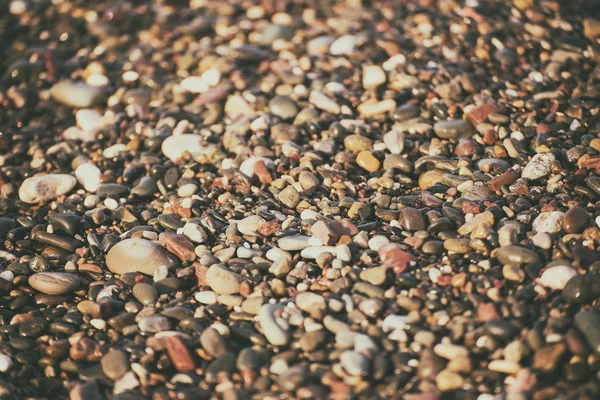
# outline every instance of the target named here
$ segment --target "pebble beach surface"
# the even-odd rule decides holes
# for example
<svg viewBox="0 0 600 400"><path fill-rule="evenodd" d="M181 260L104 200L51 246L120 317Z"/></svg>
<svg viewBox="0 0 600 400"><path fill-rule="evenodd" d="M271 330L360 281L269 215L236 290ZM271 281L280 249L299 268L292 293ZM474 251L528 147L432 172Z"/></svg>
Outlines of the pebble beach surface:
<svg viewBox="0 0 600 400"><path fill-rule="evenodd" d="M65 1L0 0L0 399L153 399L224 399L589 400L600 399L600 8L595 0L223 1L197 0Z"/></svg>

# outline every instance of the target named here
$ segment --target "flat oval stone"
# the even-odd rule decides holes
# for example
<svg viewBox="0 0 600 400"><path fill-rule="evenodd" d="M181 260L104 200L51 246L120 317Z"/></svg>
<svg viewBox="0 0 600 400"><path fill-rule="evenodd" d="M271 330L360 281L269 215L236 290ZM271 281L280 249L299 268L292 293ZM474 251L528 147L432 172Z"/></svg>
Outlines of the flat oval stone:
<svg viewBox="0 0 600 400"><path fill-rule="evenodd" d="M19 197L21 201L31 204L35 204L47 202L65 194L72 190L76 183L76 180L73 176L65 174L48 174L41 176L36 176L25 179L19 190Z"/></svg>
<svg viewBox="0 0 600 400"><path fill-rule="evenodd" d="M76 275L68 273L58 272L40 272L30 276L28 282L31 287L43 293L53 295L60 295L73 292L78 289L81 283L80 278Z"/></svg>
<svg viewBox="0 0 600 400"><path fill-rule="evenodd" d="M200 135L190 134L183 134L181 135L171 136L164 140L161 147L163 154L173 162L181 162L184 158L185 154L189 154L192 158L197 159L199 157L206 156L209 162L217 151L217 146L212 143L206 143Z"/></svg>
<svg viewBox="0 0 600 400"><path fill-rule="evenodd" d="M510 264L514 265L531 264L536 264L541 262L540 257L533 251L529 249L523 247L512 245L504 246L498 249L496 253L496 257L503 265Z"/></svg>
<svg viewBox="0 0 600 400"><path fill-rule="evenodd" d="M50 95L57 101L65 105L77 108L86 108L91 107L100 103L104 96L104 90L100 87L92 86L81 82L61 81L54 85L50 90Z"/></svg>
<svg viewBox="0 0 600 400"><path fill-rule="evenodd" d="M469 136L473 135L475 131L472 124L466 120L459 119L459 120L444 121L440 121L435 124L433 128L437 136L443 139L447 139L460 138Z"/></svg>
<svg viewBox="0 0 600 400"><path fill-rule="evenodd" d="M175 265L175 261L169 257L168 252L157 243L142 239L132 238L123 240L111 248L106 258L106 263L109 270L114 273L121 274L128 272L139 272L152 275L156 269L162 266L169 268Z"/></svg>

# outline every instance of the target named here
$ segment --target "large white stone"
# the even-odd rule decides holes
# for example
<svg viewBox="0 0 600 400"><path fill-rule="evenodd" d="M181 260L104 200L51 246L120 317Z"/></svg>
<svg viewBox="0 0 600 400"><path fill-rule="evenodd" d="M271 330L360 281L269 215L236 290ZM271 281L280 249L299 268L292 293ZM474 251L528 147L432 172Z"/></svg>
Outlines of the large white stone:
<svg viewBox="0 0 600 400"><path fill-rule="evenodd" d="M35 204L47 202L65 194L72 190L76 183L76 180L73 176L65 174L46 174L48 175L36 176L27 178L22 184L19 190L19 197L21 201L31 204Z"/></svg>

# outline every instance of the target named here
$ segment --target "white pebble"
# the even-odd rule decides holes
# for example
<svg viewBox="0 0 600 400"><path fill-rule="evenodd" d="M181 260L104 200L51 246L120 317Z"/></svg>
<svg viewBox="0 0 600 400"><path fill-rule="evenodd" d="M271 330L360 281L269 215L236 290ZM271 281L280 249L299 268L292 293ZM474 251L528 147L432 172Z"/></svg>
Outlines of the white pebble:
<svg viewBox="0 0 600 400"><path fill-rule="evenodd" d="M0 372L4 372L8 371L11 367L13 363L11 358L8 356L4 354L0 354Z"/></svg>

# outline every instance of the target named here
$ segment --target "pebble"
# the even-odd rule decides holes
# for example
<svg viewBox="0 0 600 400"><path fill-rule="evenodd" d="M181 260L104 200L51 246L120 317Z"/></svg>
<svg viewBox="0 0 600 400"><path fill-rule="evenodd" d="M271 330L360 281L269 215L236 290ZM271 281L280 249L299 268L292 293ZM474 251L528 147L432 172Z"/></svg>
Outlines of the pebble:
<svg viewBox="0 0 600 400"><path fill-rule="evenodd" d="M242 276L218 264L210 265L205 278L208 285L215 292L222 295L237 294L240 292L240 287L243 280Z"/></svg>
<svg viewBox="0 0 600 400"><path fill-rule="evenodd" d="M557 265L544 270L539 280L542 285L548 288L555 290L562 290L570 279L577 275L577 271L570 267L569 266Z"/></svg>
<svg viewBox="0 0 600 400"><path fill-rule="evenodd" d="M279 321L275 314L281 307L280 305L268 304L264 304L260 309L257 317L264 335L269 342L270 343L275 346L283 346L287 345L290 339L290 336L285 323Z"/></svg>
<svg viewBox="0 0 600 400"><path fill-rule="evenodd" d="M565 213L563 221L563 227L566 233L581 233L584 229L590 225L591 219L589 213L584 209L578 206L571 208Z"/></svg>
<svg viewBox="0 0 600 400"><path fill-rule="evenodd" d="M354 351L344 351L340 356L340 362L342 366L347 373L352 376L362 376L367 374L369 370L369 363L366 357L362 354L358 352Z"/></svg>
<svg viewBox="0 0 600 400"><path fill-rule="evenodd" d="M148 240L131 238L123 240L113 246L106 256L106 263L109 270L114 273L119 274L123 274L129 272L138 272L153 276L155 270L160 267L172 268L175 264L174 260L168 256L168 252L162 247L156 243Z"/></svg>
<svg viewBox="0 0 600 400"><path fill-rule="evenodd" d="M167 158L176 163L181 162L188 156L197 161L209 164L217 150L216 146L214 144L204 142L200 135L190 134L181 134L183 135L170 136L162 142L162 152Z"/></svg>
<svg viewBox="0 0 600 400"><path fill-rule="evenodd" d="M168 318L164 316L160 315L152 315L141 318L138 323L139 329L143 332L150 333L154 333L158 332L167 331L171 329L171 324Z"/></svg>
<svg viewBox="0 0 600 400"><path fill-rule="evenodd" d="M34 289L40 292L51 295L60 295L70 293L78 289L81 284L81 280L77 275L61 272L39 272L29 276L28 281L29 285Z"/></svg>
<svg viewBox="0 0 600 400"><path fill-rule="evenodd" d="M474 135L474 131L473 126L469 121L465 120L452 120L450 121L441 121L436 123L433 128L436 135L443 139L452 139L461 138Z"/></svg>
<svg viewBox="0 0 600 400"><path fill-rule="evenodd" d="M534 232L538 232L547 233L551 234L560 232L563 227L563 223L565 215L564 213L556 211L546 212L540 213L533 223L532 226Z"/></svg>
<svg viewBox="0 0 600 400"><path fill-rule="evenodd" d="M92 86L81 82L65 81L67 80L56 83L50 90L50 95L57 101L65 105L76 108L86 108L98 105L102 102L105 96L104 90L100 87Z"/></svg>
<svg viewBox="0 0 600 400"><path fill-rule="evenodd" d="M357 157L356 160L357 165L369 172L377 172L380 168L381 164L379 160L373 156L371 152L365 150L360 152Z"/></svg>
<svg viewBox="0 0 600 400"><path fill-rule="evenodd" d="M551 171L552 164L555 160L554 154L550 153L542 153L540 154L536 154L528 163L525 167L522 172L521 177L530 180L537 180L545 177L549 175Z"/></svg>
<svg viewBox="0 0 600 400"><path fill-rule="evenodd" d="M285 206L292 209L296 208L300 201L300 194L292 185L288 186L277 195L277 199Z"/></svg>
<svg viewBox="0 0 600 400"><path fill-rule="evenodd" d="M155 288L151 285L146 283L139 283L133 286L132 292L133 296L143 305L151 305L157 302L158 297L158 293Z"/></svg>
<svg viewBox="0 0 600 400"><path fill-rule="evenodd" d="M0 354L0 372L4 373L6 372L12 367L13 363L12 359L7 355L4 354Z"/></svg>
<svg viewBox="0 0 600 400"><path fill-rule="evenodd" d="M102 367L102 370L106 376L115 381L123 377L130 369L129 361L126 353L120 350L111 349L103 356L100 362Z"/></svg>
<svg viewBox="0 0 600 400"><path fill-rule="evenodd" d="M509 264L515 265L532 264L539 264L540 260L539 256L534 251L520 246L510 245L508 246L504 246L500 248L496 251L496 257L500 263L504 265Z"/></svg>
<svg viewBox="0 0 600 400"><path fill-rule="evenodd" d="M83 186L86 191L94 193L100 185L101 181L101 171L98 167L93 164L89 163L84 163L76 168L75 175L78 183Z"/></svg>
<svg viewBox="0 0 600 400"><path fill-rule="evenodd" d="M44 175L31 177L24 180L19 189L19 199L24 202L30 204L35 204L44 203L66 194L72 190L76 184L76 180L73 176L65 174L48 174Z"/></svg>
<svg viewBox="0 0 600 400"><path fill-rule="evenodd" d="M258 230L260 226L266 222L265 219L257 215L252 215L243 219L237 223L237 228L239 232L245 235L256 235Z"/></svg>

